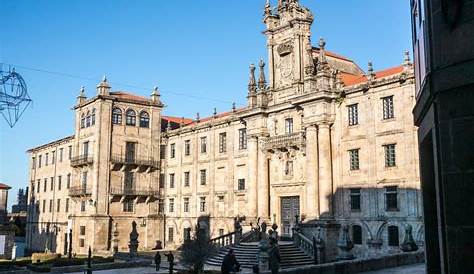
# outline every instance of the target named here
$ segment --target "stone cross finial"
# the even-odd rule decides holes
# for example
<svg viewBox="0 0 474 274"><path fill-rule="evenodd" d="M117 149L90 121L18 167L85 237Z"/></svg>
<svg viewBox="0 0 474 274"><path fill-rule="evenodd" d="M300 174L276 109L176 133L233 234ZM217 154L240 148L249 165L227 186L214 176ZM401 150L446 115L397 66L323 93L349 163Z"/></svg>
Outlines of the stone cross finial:
<svg viewBox="0 0 474 274"><path fill-rule="evenodd" d="M151 99L153 103L159 103L160 101L160 94L159 90L157 86L155 86L151 95Z"/></svg>
<svg viewBox="0 0 474 274"><path fill-rule="evenodd" d="M107 82L107 76L105 75L103 75L102 82L105 82L103 83Z"/></svg>
<svg viewBox="0 0 474 274"><path fill-rule="evenodd" d="M236 104L234 101L232 104L232 112L235 112L236 110Z"/></svg>
<svg viewBox="0 0 474 274"><path fill-rule="evenodd" d="M328 68L327 63L328 65L325 53L325 47L326 43L324 39L324 38L321 37L319 41L319 47L318 66L318 70L322 70Z"/></svg>
<svg viewBox="0 0 474 274"><path fill-rule="evenodd" d="M100 95L107 95L109 94L110 86L107 81L107 77L104 75L101 82L98 84L97 89L97 93Z"/></svg>
<svg viewBox="0 0 474 274"><path fill-rule="evenodd" d="M171 124L170 120L167 120L167 124L166 131L170 131L172 128L171 129Z"/></svg>
<svg viewBox="0 0 474 274"><path fill-rule="evenodd" d="M265 63L262 58L259 63L260 72L259 76L258 85L258 89L261 91L265 90L266 86L266 80L264 68L265 67Z"/></svg>
<svg viewBox="0 0 474 274"><path fill-rule="evenodd" d="M200 120L200 114L198 111L196 114L196 122L198 122L199 124Z"/></svg>
<svg viewBox="0 0 474 274"><path fill-rule="evenodd" d="M272 12L271 9L270 0L266 0L264 12L265 16L270 16Z"/></svg>
<svg viewBox="0 0 474 274"><path fill-rule="evenodd" d="M85 91L84 86L81 86L80 90L80 94L77 97L77 103L79 104L83 103L86 99Z"/></svg>
<svg viewBox="0 0 474 274"><path fill-rule="evenodd" d="M217 110L214 106L213 113L213 117L216 118L217 116Z"/></svg>

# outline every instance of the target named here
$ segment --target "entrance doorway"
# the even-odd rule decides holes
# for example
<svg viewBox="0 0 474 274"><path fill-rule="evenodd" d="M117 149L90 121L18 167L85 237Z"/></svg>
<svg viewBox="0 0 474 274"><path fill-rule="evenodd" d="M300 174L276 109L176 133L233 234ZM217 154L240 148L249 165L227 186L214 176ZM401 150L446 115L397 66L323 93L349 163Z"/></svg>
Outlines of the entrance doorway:
<svg viewBox="0 0 474 274"><path fill-rule="evenodd" d="M289 197L281 197L281 225L282 231L281 229L282 236L287 236L292 237L292 230L295 225L296 219L296 215L300 215L300 201L299 196L293 196Z"/></svg>

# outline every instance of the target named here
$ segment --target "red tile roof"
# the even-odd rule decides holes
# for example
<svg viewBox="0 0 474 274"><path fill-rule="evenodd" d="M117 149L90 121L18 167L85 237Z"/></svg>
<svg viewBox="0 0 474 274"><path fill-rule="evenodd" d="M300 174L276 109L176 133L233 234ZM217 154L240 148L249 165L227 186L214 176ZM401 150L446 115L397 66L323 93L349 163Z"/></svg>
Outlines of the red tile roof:
<svg viewBox="0 0 474 274"><path fill-rule="evenodd" d="M162 119L168 121L179 124L184 124L182 125L188 124L193 122L193 120L188 118L181 117L165 116L161 116Z"/></svg>
<svg viewBox="0 0 474 274"><path fill-rule="evenodd" d="M346 86L350 86L367 82L368 80L367 76L365 75L356 75L340 72L341 79ZM375 72L375 78L378 79L387 77L395 75L400 73L403 72L403 66L399 65L401 66L398 66L379 71Z"/></svg>
<svg viewBox="0 0 474 274"><path fill-rule="evenodd" d="M352 62L354 61L346 57L330 51L325 50L326 57L327 56L328 56L339 59L350 62ZM313 47L313 50L317 53L319 53L319 47Z"/></svg>
<svg viewBox="0 0 474 274"><path fill-rule="evenodd" d="M120 99L138 101L142 102L146 102L150 101L150 99L145 97L132 94L127 92L121 91L116 91L114 92L110 92L110 95L114 97L116 97Z"/></svg>
<svg viewBox="0 0 474 274"><path fill-rule="evenodd" d="M8 189L6 190L11 189L11 187L5 184L1 183L0 184L0 189Z"/></svg>

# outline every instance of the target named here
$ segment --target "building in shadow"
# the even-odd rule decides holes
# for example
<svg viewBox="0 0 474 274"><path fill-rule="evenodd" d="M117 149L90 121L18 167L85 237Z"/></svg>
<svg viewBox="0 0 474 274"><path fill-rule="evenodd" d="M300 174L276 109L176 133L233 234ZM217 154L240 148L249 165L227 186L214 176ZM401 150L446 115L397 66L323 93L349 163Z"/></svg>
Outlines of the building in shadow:
<svg viewBox="0 0 474 274"><path fill-rule="evenodd" d="M474 0L411 0L413 41L415 57L416 92L416 105L413 112L415 124L419 127L418 133L420 157L421 182L423 197L425 228L427 268L427 273L471 273L474 269L474 217L474 202L472 198L474 189L474 116Z"/></svg>

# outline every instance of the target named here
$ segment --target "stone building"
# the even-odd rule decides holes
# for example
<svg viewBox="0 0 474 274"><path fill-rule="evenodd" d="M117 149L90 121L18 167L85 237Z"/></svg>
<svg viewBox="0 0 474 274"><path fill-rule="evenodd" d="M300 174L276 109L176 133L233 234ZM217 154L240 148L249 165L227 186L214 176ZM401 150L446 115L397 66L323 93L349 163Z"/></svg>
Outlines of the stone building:
<svg viewBox="0 0 474 274"><path fill-rule="evenodd" d="M233 217L245 216L244 226L245 230L259 218L279 224L282 236L290 236L298 216L307 224L323 220L349 225L358 256L366 256L372 253L397 251L407 225L413 226L416 239L421 243L423 228L421 217L416 129L413 125L414 87L413 69L407 52L402 65L375 72L370 62L366 73L352 60L326 50L326 42L321 38L317 47L312 46L310 29L313 19L311 12L294 1L281 1L273 8L266 3L264 19L268 53L268 69L261 60L257 76L255 66L251 64L246 106L203 118L188 119L163 116L157 88L149 99L123 92L112 92L105 78L98 86L96 96L87 99L82 90L75 108L75 132L72 136L29 150L32 163L30 171L30 201L31 207L29 218L28 242L31 249L51 248L63 253L67 248L67 234L72 228L74 252L85 253L89 245L95 250L111 250L116 241L119 249L126 249L132 220L138 223L140 249L151 249L159 239L168 247L176 247L189 235L199 216L208 216L211 236L217 236L233 231ZM116 227L119 237L113 236Z"/></svg>
<svg viewBox="0 0 474 274"><path fill-rule="evenodd" d="M11 187L3 183L0 183L0 225L5 223L8 221L7 218L7 211L8 197L8 193L11 188Z"/></svg>

